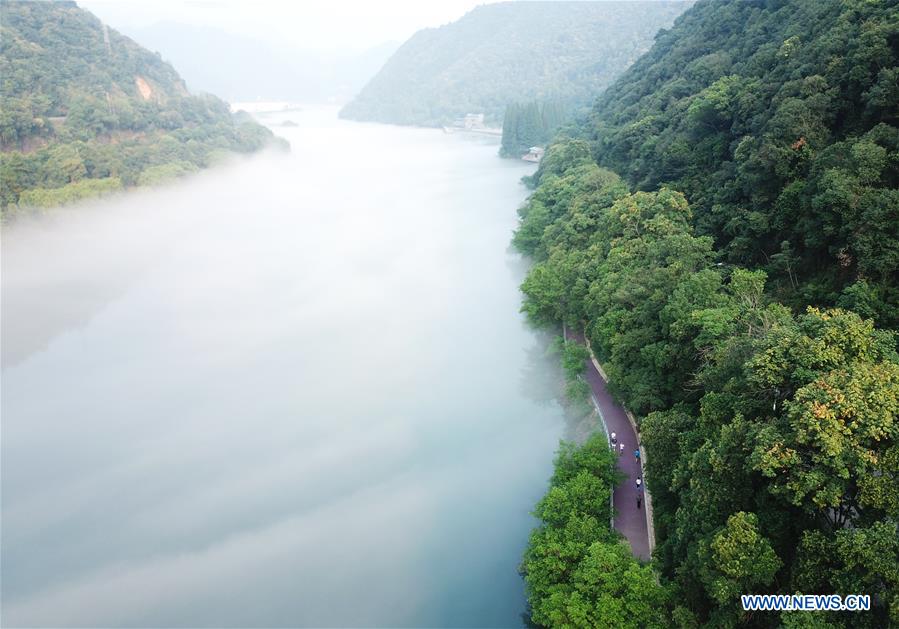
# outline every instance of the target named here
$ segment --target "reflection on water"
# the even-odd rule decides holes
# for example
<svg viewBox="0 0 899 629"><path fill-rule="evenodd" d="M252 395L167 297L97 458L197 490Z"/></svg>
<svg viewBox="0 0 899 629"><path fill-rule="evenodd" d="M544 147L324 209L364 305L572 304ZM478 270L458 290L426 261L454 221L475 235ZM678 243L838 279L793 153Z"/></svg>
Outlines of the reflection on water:
<svg viewBox="0 0 899 629"><path fill-rule="evenodd" d="M530 509L544 490L557 440L564 432L563 414L549 390L557 375L545 357L545 342L524 324L519 308L523 265L507 247L528 166L495 158L496 145L432 131L338 122L330 109L290 113L298 128L273 127L291 141L293 152L247 158L161 190L134 193L10 227L3 234L2 552L3 625L158 626L506 626L520 624L525 598L517 567L531 525Z"/></svg>

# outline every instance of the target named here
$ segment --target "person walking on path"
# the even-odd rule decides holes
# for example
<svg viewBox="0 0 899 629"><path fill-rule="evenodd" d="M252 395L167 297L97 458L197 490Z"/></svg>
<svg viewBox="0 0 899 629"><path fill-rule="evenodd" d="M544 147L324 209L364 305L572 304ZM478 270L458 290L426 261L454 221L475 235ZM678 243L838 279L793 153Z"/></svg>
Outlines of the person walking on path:
<svg viewBox="0 0 899 629"><path fill-rule="evenodd" d="M617 443L617 436L615 432L613 431L610 436L611 443L614 447Z"/></svg>
<svg viewBox="0 0 899 629"><path fill-rule="evenodd" d="M634 450L634 454L636 462L639 464L640 460L640 453L639 448Z"/></svg>
<svg viewBox="0 0 899 629"><path fill-rule="evenodd" d="M633 444L639 450L639 438L634 425L630 422L626 412L613 398L601 373L601 368L592 360L585 360L585 372L581 375L593 393L592 400L608 433L610 449L617 451L616 466L627 480L613 488L614 510L613 525L627 540L634 555L643 560L650 560L652 543L646 509L642 509L643 495L646 491L635 488L635 480L642 475L642 457L636 458L635 462L624 456L624 452L632 452L634 448L627 449L628 444ZM565 328L565 336L568 340L582 345L586 344L582 332ZM615 432L615 443L612 442L612 432ZM640 507L634 504L639 497Z"/></svg>
<svg viewBox="0 0 899 629"><path fill-rule="evenodd" d="M638 490L642 489L642 479L638 477L635 482L637 490L640 491Z"/></svg>

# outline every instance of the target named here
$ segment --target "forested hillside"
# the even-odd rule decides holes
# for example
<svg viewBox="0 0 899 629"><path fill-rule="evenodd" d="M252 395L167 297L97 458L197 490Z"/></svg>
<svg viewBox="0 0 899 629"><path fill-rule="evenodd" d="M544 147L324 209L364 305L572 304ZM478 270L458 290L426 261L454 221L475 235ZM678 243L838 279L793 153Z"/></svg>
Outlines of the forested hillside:
<svg viewBox="0 0 899 629"><path fill-rule="evenodd" d="M500 125L507 103L556 100L567 107L586 104L651 46L652 38L688 6L689 2L660 2L509 2L479 6L456 22L438 28L419 31L390 58L383 68L340 113L345 118L401 124L432 126L448 124L467 113L484 113L489 124Z"/></svg>
<svg viewBox="0 0 899 629"><path fill-rule="evenodd" d="M226 103L213 96L192 96L173 68L161 59L105 25L72 2L25 2L1 1L2 39L0 46L0 146L2 153L0 200L5 213L13 206L50 206L139 184L148 184L207 166L225 151L255 151L273 139L272 133L245 116L232 116Z"/></svg>
<svg viewBox="0 0 899 629"><path fill-rule="evenodd" d="M552 144L535 178L536 190L523 208L514 243L537 261L523 285L526 312L534 321L584 327L619 399L637 414L647 455L646 479L653 498L657 545L653 559L666 592L667 619L632 626L883 627L899 623L899 371L896 333L899 323L899 11L896 2L885 0L700 0L653 47L598 99L591 119L574 134ZM553 626L590 626L577 577L594 562L573 519L554 540L572 551L548 573L525 570L536 621ZM870 594L873 607L869 612L745 612L740 605L740 593ZM599 606L627 601L622 595L605 599Z"/></svg>
<svg viewBox="0 0 899 629"><path fill-rule="evenodd" d="M899 267L899 163L899 71L896 67L899 9L893 0L870 2L706 2L684 16L676 29L661 35L654 48L597 100L591 133L596 161L623 176L632 187L648 191L666 184L685 193L695 210L697 232L713 237L726 262L763 267L771 277L772 289L792 304L841 302L864 308L864 314L890 324L899 323L896 271Z"/></svg>

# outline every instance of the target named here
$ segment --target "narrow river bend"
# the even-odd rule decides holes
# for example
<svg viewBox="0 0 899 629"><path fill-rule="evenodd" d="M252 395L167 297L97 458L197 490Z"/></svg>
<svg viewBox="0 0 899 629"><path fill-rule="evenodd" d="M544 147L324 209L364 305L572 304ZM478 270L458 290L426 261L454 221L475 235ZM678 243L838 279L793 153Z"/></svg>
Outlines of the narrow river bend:
<svg viewBox="0 0 899 629"><path fill-rule="evenodd" d="M432 131L338 121L332 109L311 109L263 119L292 143L292 153L259 155L216 168L162 189L137 192L63 211L41 222L19 221L3 233L2 514L2 594L5 620L15 626L521 626L525 604L518 564L533 520L528 513L544 491L557 441L565 431L562 411L553 399L555 371L539 339L518 313L525 262L507 248L530 165L497 159L495 143Z"/></svg>

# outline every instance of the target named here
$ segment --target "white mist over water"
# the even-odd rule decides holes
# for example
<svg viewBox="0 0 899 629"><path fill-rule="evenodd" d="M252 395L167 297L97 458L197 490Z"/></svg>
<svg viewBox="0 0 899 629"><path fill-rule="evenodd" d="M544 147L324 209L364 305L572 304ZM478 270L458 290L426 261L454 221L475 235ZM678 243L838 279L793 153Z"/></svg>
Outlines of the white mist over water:
<svg viewBox="0 0 899 629"><path fill-rule="evenodd" d="M2 516L3 625L8 626L520 626L525 597L517 567L533 520L528 513L545 488L557 442L564 429L562 410L550 399L555 375L537 336L518 313L525 262L508 249L516 209L527 193L518 180L532 168L496 157L496 145L433 131L337 121L334 110L311 109L267 118L292 145L292 153L249 157L162 189L136 192L14 225L3 233ZM289 117L298 127L276 125Z"/></svg>

